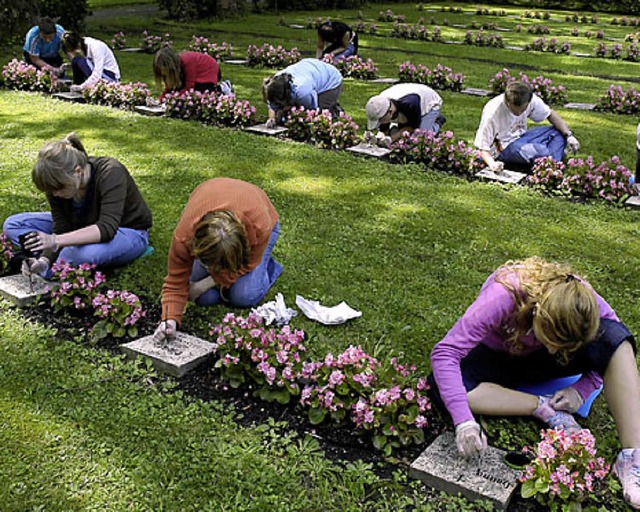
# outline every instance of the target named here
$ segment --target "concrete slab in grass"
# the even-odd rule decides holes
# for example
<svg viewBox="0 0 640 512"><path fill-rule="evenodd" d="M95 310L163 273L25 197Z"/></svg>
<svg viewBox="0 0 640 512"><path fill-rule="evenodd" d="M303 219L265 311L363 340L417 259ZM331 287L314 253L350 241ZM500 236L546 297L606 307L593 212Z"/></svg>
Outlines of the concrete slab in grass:
<svg viewBox="0 0 640 512"><path fill-rule="evenodd" d="M137 53L145 51L141 48L136 48L130 47L132 48L124 48L119 51L130 53Z"/></svg>
<svg viewBox="0 0 640 512"><path fill-rule="evenodd" d="M571 55L578 57L582 57L586 58L588 57L592 57L592 54L588 53L580 52L572 52Z"/></svg>
<svg viewBox="0 0 640 512"><path fill-rule="evenodd" d="M158 371L178 377L182 376L211 356L214 349L213 344L185 333L179 332L175 340L158 342L154 341L153 336L144 337L121 345L120 349L129 357L134 358L140 356L149 358Z"/></svg>
<svg viewBox="0 0 640 512"><path fill-rule="evenodd" d="M524 51L524 48L519 46L517 46L505 45L504 48L509 50L518 51Z"/></svg>
<svg viewBox="0 0 640 512"><path fill-rule="evenodd" d="M503 463L504 452L490 446L477 461L467 461L458 454L453 433L448 432L439 436L411 465L409 471L409 476L420 480L429 486L453 495L460 493L469 500L490 500L497 509L506 509L517 487L517 480L521 472L510 468Z"/></svg>
<svg viewBox="0 0 640 512"><path fill-rule="evenodd" d="M512 30L513 29L502 27L495 27L495 30L499 32L511 32Z"/></svg>
<svg viewBox="0 0 640 512"><path fill-rule="evenodd" d="M292 24L288 26L293 29L304 29L307 27L304 25L296 24Z"/></svg>
<svg viewBox="0 0 640 512"><path fill-rule="evenodd" d="M82 93L78 92L74 92L68 91L70 92L64 92L52 93L52 97L66 101L79 102L83 102L85 101Z"/></svg>
<svg viewBox="0 0 640 512"><path fill-rule="evenodd" d="M596 104L590 103L583 103L571 102L563 105L564 107L569 109L588 110L593 110L596 108Z"/></svg>
<svg viewBox="0 0 640 512"><path fill-rule="evenodd" d="M459 91L463 94L478 96L484 97L489 96L493 93L492 92L488 90L477 88L466 88Z"/></svg>
<svg viewBox="0 0 640 512"><path fill-rule="evenodd" d="M634 207L639 208L640 208L640 196L636 195L630 197L625 201L625 205Z"/></svg>
<svg viewBox="0 0 640 512"><path fill-rule="evenodd" d="M152 106L142 105L138 105L134 107L134 111L144 115L151 116L163 116L166 111L166 107L163 105Z"/></svg>
<svg viewBox="0 0 640 512"><path fill-rule="evenodd" d="M519 183L521 181L526 177L525 173L518 172L505 169L499 174L495 173L487 168L478 172L475 176L483 178L493 181L496 181L504 183L515 184Z"/></svg>
<svg viewBox="0 0 640 512"><path fill-rule="evenodd" d="M282 134L287 132L289 130L285 127L281 126L276 126L272 128L267 127L265 123L251 126L245 128L245 131L265 135L274 136Z"/></svg>
<svg viewBox="0 0 640 512"><path fill-rule="evenodd" d="M391 149L387 148L380 147L372 144L361 143L357 145L347 148L347 151L354 153L377 158L381 158L391 153Z"/></svg>
<svg viewBox="0 0 640 512"><path fill-rule="evenodd" d="M237 65L247 65L248 63L248 61L243 59L231 59L229 60L224 60L223 62L224 64Z"/></svg>
<svg viewBox="0 0 640 512"><path fill-rule="evenodd" d="M38 296L46 293L52 287L56 285L38 276L32 276L31 280L21 274L7 276L0 278L0 295L14 304L19 307L25 307L34 301Z"/></svg>
<svg viewBox="0 0 640 512"><path fill-rule="evenodd" d="M376 78L369 81L372 83L377 83L392 84L396 84L400 82L400 80L396 78L384 77L379 77L381 78Z"/></svg>

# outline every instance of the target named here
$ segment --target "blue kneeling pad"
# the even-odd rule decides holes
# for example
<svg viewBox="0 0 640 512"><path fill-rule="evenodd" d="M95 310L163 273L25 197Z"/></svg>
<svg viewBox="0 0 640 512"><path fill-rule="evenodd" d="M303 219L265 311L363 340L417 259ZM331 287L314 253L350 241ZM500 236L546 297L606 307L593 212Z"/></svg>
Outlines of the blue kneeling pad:
<svg viewBox="0 0 640 512"><path fill-rule="evenodd" d="M142 254L140 257L141 258L148 256L153 254L154 250L154 248L152 245L148 245L146 249Z"/></svg>
<svg viewBox="0 0 640 512"><path fill-rule="evenodd" d="M581 377L581 373L577 375L553 379L543 382L530 384L518 387L517 390L537 395L551 395L561 389L568 387L577 381ZM592 403L602 390L603 386L601 385L600 387L593 391L589 397L588 396L582 406L578 409L577 414L586 418L589 413Z"/></svg>

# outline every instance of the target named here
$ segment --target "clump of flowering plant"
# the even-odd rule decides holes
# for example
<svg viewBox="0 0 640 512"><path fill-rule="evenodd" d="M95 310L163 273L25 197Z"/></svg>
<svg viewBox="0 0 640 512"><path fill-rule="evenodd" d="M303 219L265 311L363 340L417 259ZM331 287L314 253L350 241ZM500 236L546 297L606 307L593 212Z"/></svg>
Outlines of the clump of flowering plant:
<svg viewBox="0 0 640 512"><path fill-rule="evenodd" d="M130 83L125 83L109 82L101 80L91 87L87 87L82 90L83 97L86 102L95 104L106 105L116 108L128 109L130 110L139 105L146 105L151 97L151 93L146 84L140 82Z"/></svg>
<svg viewBox="0 0 640 512"><path fill-rule="evenodd" d="M549 429L541 431L541 439L536 449L530 450L535 458L525 469L520 479L522 483L521 493L524 498L534 497L540 503L549 507L551 511L565 511L574 510L572 503L579 503L589 496L604 491L604 481L609 471L609 466L602 457L596 457L595 438L587 428L570 434L565 431Z"/></svg>
<svg viewBox="0 0 640 512"><path fill-rule="evenodd" d="M256 108L246 100L237 100L234 95L224 95L213 91L203 92L191 90L184 93L171 93L165 96L166 115L177 118L195 120L208 124L233 127L240 127L250 125L255 119Z"/></svg>
<svg viewBox="0 0 640 512"><path fill-rule="evenodd" d="M111 42L112 44L112 48L115 49L121 49L125 48L126 44L126 39L125 34L121 31L120 31L115 34L114 35Z"/></svg>
<svg viewBox="0 0 640 512"><path fill-rule="evenodd" d="M259 47L255 45L250 45L247 49L246 54L249 66L254 67L260 67L275 68L286 67L299 61L301 57L298 49L294 47L290 51L279 45L275 47L270 44L266 43Z"/></svg>
<svg viewBox="0 0 640 512"><path fill-rule="evenodd" d="M435 89L444 90L461 91L464 81L464 76L460 73L453 73L452 69L439 64L432 70L421 64L415 65L408 61L399 66L399 77L402 82L422 83Z"/></svg>
<svg viewBox="0 0 640 512"><path fill-rule="evenodd" d="M311 29L318 29L321 25L327 21L331 21L330 20L329 18L318 17L316 18L307 18L307 21L306 28Z"/></svg>
<svg viewBox="0 0 640 512"><path fill-rule="evenodd" d="M626 92L621 86L612 84L604 95L598 98L596 106L596 110L606 111L610 111L618 114L635 115L640 111L640 93L632 87Z"/></svg>
<svg viewBox="0 0 640 512"><path fill-rule="evenodd" d="M464 42L465 44L478 46L489 47L493 47L500 48L504 47L504 43L501 35L493 33L485 33L484 30L480 30L475 34L471 31L467 31L465 35Z"/></svg>
<svg viewBox="0 0 640 512"><path fill-rule="evenodd" d="M433 31L429 32L423 24L417 24L395 23L390 34L393 37L407 39L419 40L437 42L442 42L441 30L436 26Z"/></svg>
<svg viewBox="0 0 640 512"><path fill-rule="evenodd" d="M414 162L423 164L428 168L444 172L449 172L460 175L472 175L481 168L477 155L477 150L467 146L465 142L460 140L455 140L453 133L449 131L436 134L430 131L418 129L412 132L405 132L404 136L393 145L390 159L395 162Z"/></svg>
<svg viewBox="0 0 640 512"><path fill-rule="evenodd" d="M564 41L559 44L556 38L551 38L547 40L545 37L535 39L532 43L525 45L525 50L530 51L536 51L553 53L564 54L570 54L571 45L570 42Z"/></svg>
<svg viewBox="0 0 640 512"><path fill-rule="evenodd" d="M166 33L162 36L149 34L146 30L142 32L141 38L142 36L140 47L142 51L149 53L155 53L158 49L166 47L171 48L173 47L173 43L170 39L170 34Z"/></svg>
<svg viewBox="0 0 640 512"><path fill-rule="evenodd" d="M100 272L95 270L96 265L84 263L75 267L61 259L52 265L53 279L59 281L59 286L50 290L51 300L51 304L55 311L60 311L68 308L70 309L83 310L93 308L92 302L99 292L99 286L105 282L105 276Z"/></svg>
<svg viewBox="0 0 640 512"><path fill-rule="evenodd" d="M341 72L342 76L358 79L369 80L375 78L377 75L378 69L373 60L369 58L366 61L357 55L350 56L339 60L334 60L333 54L328 54L323 57L322 61L332 64Z"/></svg>
<svg viewBox="0 0 640 512"><path fill-rule="evenodd" d="M110 334L115 337L122 337L126 335L133 337L137 336L138 330L136 324L140 318L147 316L138 296L125 290L120 291L116 290L109 290L105 293L101 293L94 297L92 301L92 305L95 310L93 314L101 319L94 326L91 331L91 336L94 341L101 339Z"/></svg>
<svg viewBox="0 0 640 512"><path fill-rule="evenodd" d="M6 236L4 232L0 232L0 273L5 272L9 267L11 259L15 256L15 248L11 242Z"/></svg>
<svg viewBox="0 0 640 512"><path fill-rule="evenodd" d="M53 74L48 70L39 70L34 66L20 60L14 59L3 67L1 75L0 82L5 88L29 91L51 92L57 90L57 76Z"/></svg>
<svg viewBox="0 0 640 512"><path fill-rule="evenodd" d="M257 394L263 399L271 401L275 399L280 403L288 403L292 397L300 394L299 378L303 367L303 357L307 349L303 344L305 333L301 330L294 330L287 326L280 328L266 328L263 319L252 312L246 318L228 313L219 324L212 327L210 334L213 338L214 351L219 356L216 367L221 369L222 375L233 387L239 387L248 377L261 386Z"/></svg>
<svg viewBox="0 0 640 512"><path fill-rule="evenodd" d="M521 72L518 77L512 76L507 68L504 68L493 77L489 82L491 89L494 94L501 94L506 90L506 86L510 83L518 80L530 84L534 93L538 95L546 104L565 104L568 98L567 88L561 85L555 86L551 80L541 75L533 79L531 79L526 75Z"/></svg>
<svg viewBox="0 0 640 512"><path fill-rule="evenodd" d="M189 45L189 50L207 54L218 60L225 58L229 58L233 56L233 48L231 44L224 42L220 43L219 45L215 43L210 43L206 37L196 36L194 35Z"/></svg>
<svg viewBox="0 0 640 512"><path fill-rule="evenodd" d="M313 143L321 147L331 149L342 149L355 145L357 138L358 126L351 117L343 113L334 118L329 111L307 110L302 107L294 108L290 111L285 124L288 130L287 135L294 140Z"/></svg>
<svg viewBox="0 0 640 512"><path fill-rule="evenodd" d="M373 23L367 25L367 24L361 21L359 21L355 28L356 32L363 34L375 35L377 32L377 26Z"/></svg>

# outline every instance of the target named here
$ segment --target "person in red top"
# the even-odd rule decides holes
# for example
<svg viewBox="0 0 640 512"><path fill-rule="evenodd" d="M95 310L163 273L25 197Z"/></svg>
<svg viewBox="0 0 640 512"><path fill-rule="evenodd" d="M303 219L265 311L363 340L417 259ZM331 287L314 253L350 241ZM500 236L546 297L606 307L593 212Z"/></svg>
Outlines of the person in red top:
<svg viewBox="0 0 640 512"><path fill-rule="evenodd" d="M170 92L176 92L183 93L192 89L202 92L216 90L221 79L221 72L218 62L212 57L207 54L199 52L182 52L178 54L169 48L165 47L157 51L154 57L153 68L156 84L164 88L160 101Z"/></svg>
<svg viewBox="0 0 640 512"><path fill-rule="evenodd" d="M189 298L199 305L213 305L223 302L236 307L253 307L261 301L283 271L283 267L270 255L280 234L279 216L265 192L255 185L239 180L228 178L215 178L200 184L192 193L174 232L168 256L168 272L162 288L162 320L153 337L158 341L175 338L177 328L181 323L183 312Z"/></svg>

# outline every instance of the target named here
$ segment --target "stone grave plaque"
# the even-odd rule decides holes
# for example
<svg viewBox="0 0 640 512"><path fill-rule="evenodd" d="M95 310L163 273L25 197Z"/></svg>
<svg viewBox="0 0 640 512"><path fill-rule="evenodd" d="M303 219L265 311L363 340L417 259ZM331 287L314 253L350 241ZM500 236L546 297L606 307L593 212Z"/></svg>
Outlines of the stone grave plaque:
<svg viewBox="0 0 640 512"><path fill-rule="evenodd" d="M145 51L141 48L124 48L119 51L126 52L135 53Z"/></svg>
<svg viewBox="0 0 640 512"><path fill-rule="evenodd" d="M223 62L224 64L237 65L245 65L249 62L247 60L243 59L231 59L229 60L224 60Z"/></svg>
<svg viewBox="0 0 640 512"><path fill-rule="evenodd" d="M593 110L596 108L596 104L590 103L582 103L570 102L570 103L563 104L565 108L583 110Z"/></svg>
<svg viewBox="0 0 640 512"><path fill-rule="evenodd" d="M467 29L467 25L461 24L452 24L451 26L455 28Z"/></svg>
<svg viewBox="0 0 640 512"><path fill-rule="evenodd" d="M572 52L572 55L578 57L589 57L593 56L589 53L577 52Z"/></svg>
<svg viewBox="0 0 640 512"><path fill-rule="evenodd" d="M176 339L172 341L155 342L152 335L123 344L119 347L128 357L133 358L140 356L149 358L152 362L154 367L160 372L169 374L179 378L208 358L213 352L213 344L201 339L182 332L178 332Z"/></svg>
<svg viewBox="0 0 640 512"><path fill-rule="evenodd" d="M264 135L268 135L273 136L285 133L288 129L283 126L276 126L273 128L269 128L264 122L263 124L259 124L251 126L245 128L245 131Z"/></svg>
<svg viewBox="0 0 640 512"><path fill-rule="evenodd" d="M513 29L502 27L496 27L495 30L499 32L511 32L512 30Z"/></svg>
<svg viewBox="0 0 640 512"><path fill-rule="evenodd" d="M517 480L522 472L506 466L503 461L504 451L489 446L478 461L468 461L459 455L456 447L454 433L446 432L438 437L411 465L409 471L409 476L420 480L429 486L452 495L461 494L469 500L491 500L495 507L505 511L518 485Z"/></svg>
<svg viewBox="0 0 640 512"><path fill-rule="evenodd" d="M37 296L47 293L48 289L55 285L39 276L35 275L31 277L31 283L28 277L21 274L16 274L0 278L0 295L17 306L24 307L33 302Z"/></svg>
<svg viewBox="0 0 640 512"><path fill-rule="evenodd" d="M526 174L524 173L509 170L505 169L499 174L495 173L487 168L485 168L477 173L475 176L485 178L489 180L496 181L504 183L517 184L525 178Z"/></svg>
<svg viewBox="0 0 640 512"><path fill-rule="evenodd" d="M400 80L396 78L391 78L379 77L381 78L377 78L370 80L370 82L375 83L394 84L399 83Z"/></svg>
<svg viewBox="0 0 640 512"><path fill-rule="evenodd" d="M59 99L67 101L80 102L85 102L82 93L78 92L74 92L68 91L70 92L60 92L52 94L53 97Z"/></svg>
<svg viewBox="0 0 640 512"><path fill-rule="evenodd" d="M625 202L625 205L635 207L637 208L640 207L640 196L638 195L632 195L634 196L630 196Z"/></svg>
<svg viewBox="0 0 640 512"><path fill-rule="evenodd" d="M353 153L360 154L377 158L381 158L391 153L391 149L370 144L365 143L361 143L357 145L347 148L347 150Z"/></svg>
<svg viewBox="0 0 640 512"><path fill-rule="evenodd" d="M293 29L304 29L307 27L304 25L296 24L292 24L288 26Z"/></svg>
<svg viewBox="0 0 640 512"><path fill-rule="evenodd" d="M488 90L477 88L466 88L460 91L462 92L460 93L464 94L484 97L489 96L493 93L492 92Z"/></svg>
<svg viewBox="0 0 640 512"><path fill-rule="evenodd" d="M149 116L161 116L165 114L166 108L164 105L146 106L148 105L138 105L134 107L135 111L141 114Z"/></svg>
<svg viewBox="0 0 640 512"><path fill-rule="evenodd" d="M519 46L515 46L505 45L505 49L517 51L523 51L524 49L524 48Z"/></svg>

